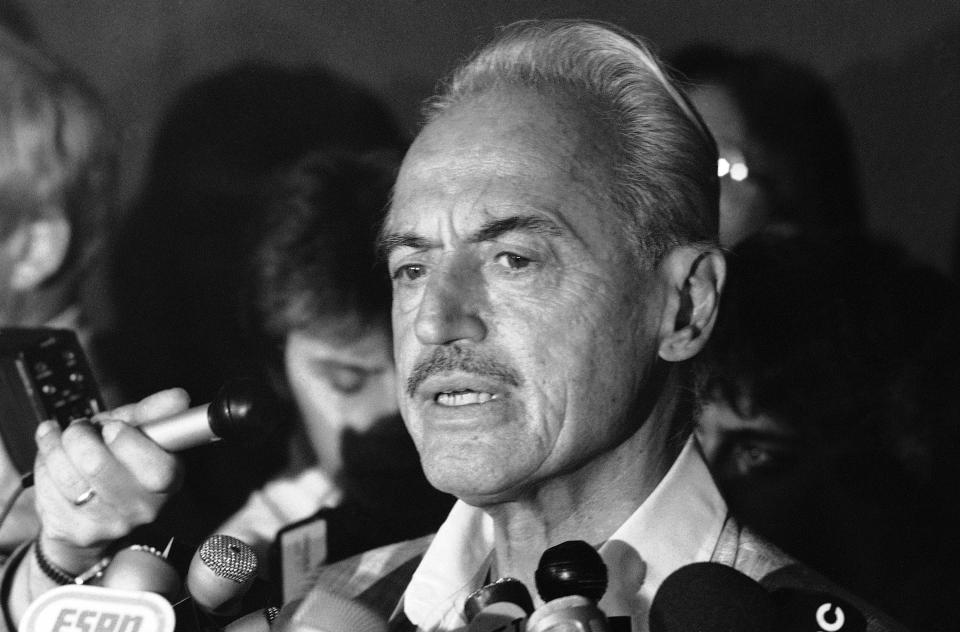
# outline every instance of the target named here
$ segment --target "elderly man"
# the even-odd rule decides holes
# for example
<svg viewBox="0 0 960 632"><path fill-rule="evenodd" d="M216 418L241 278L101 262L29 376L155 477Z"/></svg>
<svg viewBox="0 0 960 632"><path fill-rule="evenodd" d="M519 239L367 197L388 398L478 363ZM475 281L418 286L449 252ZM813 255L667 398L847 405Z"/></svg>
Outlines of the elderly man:
<svg viewBox="0 0 960 632"><path fill-rule="evenodd" d="M633 630L646 630L649 606L664 578L685 564L711 560L731 565L757 580L793 561L736 525L688 433L691 411L685 362L701 349L713 325L726 270L715 243L717 228L716 148L704 126L640 41L609 26L577 21L515 24L456 72L443 94L433 101L425 125L404 160L381 241L394 283L393 325L402 412L430 482L461 499L435 537L372 553L323 571L318 584L383 610L397 629L454 630L466 625L462 607L469 593L496 577L517 577L533 591L535 570L543 550L569 539L598 545L610 572L610 586L599 605L610 616L631 616ZM317 607L308 600L299 613L306 620ZM868 618L877 630L886 627L871 613Z"/></svg>
<svg viewBox="0 0 960 632"><path fill-rule="evenodd" d="M393 328L401 410L431 483L461 498L437 535L372 552L327 568L318 575L318 589L293 616L308 626L322 588L379 608L394 629L453 630L464 628L463 599L492 578L514 576L534 591L533 573L544 549L573 538L598 546L610 572L610 586L599 606L610 616L630 616L634 630L646 630L649 605L662 581L675 570L694 561L717 560L758 579L792 562L732 521L690 434L691 402L683 363L701 349L715 321L725 262L713 244L717 229L716 149L700 121L639 40L608 26L577 21L516 24L471 60L452 79L403 162L382 239L394 285ZM86 528L98 510L113 530L142 517L110 507L119 485L91 465L73 466L80 442L107 466L149 453L158 471L173 472L130 428L108 425L106 448L84 427L41 435L37 478L41 505L51 509L51 528L44 517L41 542L55 563L73 572L101 552L107 528L86 532L84 541L68 536L62 515L79 514ZM137 484L151 502L169 490L172 477L147 476L145 466L136 470ZM44 586L40 571L28 564L22 574L31 598ZM73 505L89 487L103 493L105 504ZM870 630L894 629L869 612Z"/></svg>

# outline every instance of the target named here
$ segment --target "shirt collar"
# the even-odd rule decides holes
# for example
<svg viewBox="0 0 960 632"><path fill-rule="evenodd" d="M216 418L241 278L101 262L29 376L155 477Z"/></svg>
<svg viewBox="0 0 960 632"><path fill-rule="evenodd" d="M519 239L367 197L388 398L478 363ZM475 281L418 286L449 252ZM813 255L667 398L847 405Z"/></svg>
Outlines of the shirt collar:
<svg viewBox="0 0 960 632"><path fill-rule="evenodd" d="M666 475L646 500L599 550L609 569L610 585L599 606L610 616L630 613L646 627L646 614L653 596L665 578L680 567L693 562L709 560L719 538L727 513L727 507L715 485L694 441L691 437ZM482 510L458 501L433 540L405 593L403 606L406 617L421 630L452 630L467 625L462 613L466 597L482 585L493 547L493 520Z"/></svg>
<svg viewBox="0 0 960 632"><path fill-rule="evenodd" d="M609 616L629 614L643 622L644 629L650 603L665 578L681 567L691 563L710 560L720 536L727 516L727 506L715 484L692 436L664 478L640 507L599 549L608 568L609 587L599 606Z"/></svg>

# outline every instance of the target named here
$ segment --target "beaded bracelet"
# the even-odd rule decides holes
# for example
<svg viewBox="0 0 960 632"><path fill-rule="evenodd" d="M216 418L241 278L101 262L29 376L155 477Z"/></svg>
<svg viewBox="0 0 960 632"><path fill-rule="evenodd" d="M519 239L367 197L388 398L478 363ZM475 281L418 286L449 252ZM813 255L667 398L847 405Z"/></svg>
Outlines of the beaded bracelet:
<svg viewBox="0 0 960 632"><path fill-rule="evenodd" d="M69 585L71 584L82 585L90 581L97 579L102 576L110 561L110 557L105 557L77 576L72 576L64 570L49 560L43 552L40 543L40 538L36 538L34 545L35 558L39 567L46 577L58 585Z"/></svg>
<svg viewBox="0 0 960 632"><path fill-rule="evenodd" d="M70 575L61 568L50 561L45 555L42 550L41 543L41 538L36 538L34 546L35 559L40 569L48 579L59 585L64 585L73 584L75 577Z"/></svg>

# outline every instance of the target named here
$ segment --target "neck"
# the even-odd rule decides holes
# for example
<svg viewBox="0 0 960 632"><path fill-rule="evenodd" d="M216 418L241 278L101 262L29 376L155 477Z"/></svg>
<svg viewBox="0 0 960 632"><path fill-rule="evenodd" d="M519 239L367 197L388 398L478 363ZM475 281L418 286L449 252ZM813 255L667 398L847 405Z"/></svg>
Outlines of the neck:
<svg viewBox="0 0 960 632"><path fill-rule="evenodd" d="M625 441L576 470L546 482L516 500L484 508L494 519L495 547L495 577L515 577L524 582L534 595L534 574L541 555L546 549L568 540L583 540L598 548L636 511L662 480L678 455L679 447L671 436L675 429L674 418L685 411L679 410L679 390L675 372L671 372L661 396L637 431Z"/></svg>

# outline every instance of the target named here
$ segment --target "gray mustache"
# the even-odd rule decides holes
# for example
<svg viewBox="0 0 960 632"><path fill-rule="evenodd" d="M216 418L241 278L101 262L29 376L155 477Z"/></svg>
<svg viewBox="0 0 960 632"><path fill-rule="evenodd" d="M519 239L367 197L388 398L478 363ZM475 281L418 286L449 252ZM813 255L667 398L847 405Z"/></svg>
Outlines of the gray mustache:
<svg viewBox="0 0 960 632"><path fill-rule="evenodd" d="M425 380L433 375L451 372L461 372L494 379L511 386L518 386L522 383L522 379L518 373L501 362L485 356L469 348L454 345L449 347L435 347L428 357L417 363L406 382L406 391L408 396L412 397L418 388Z"/></svg>

